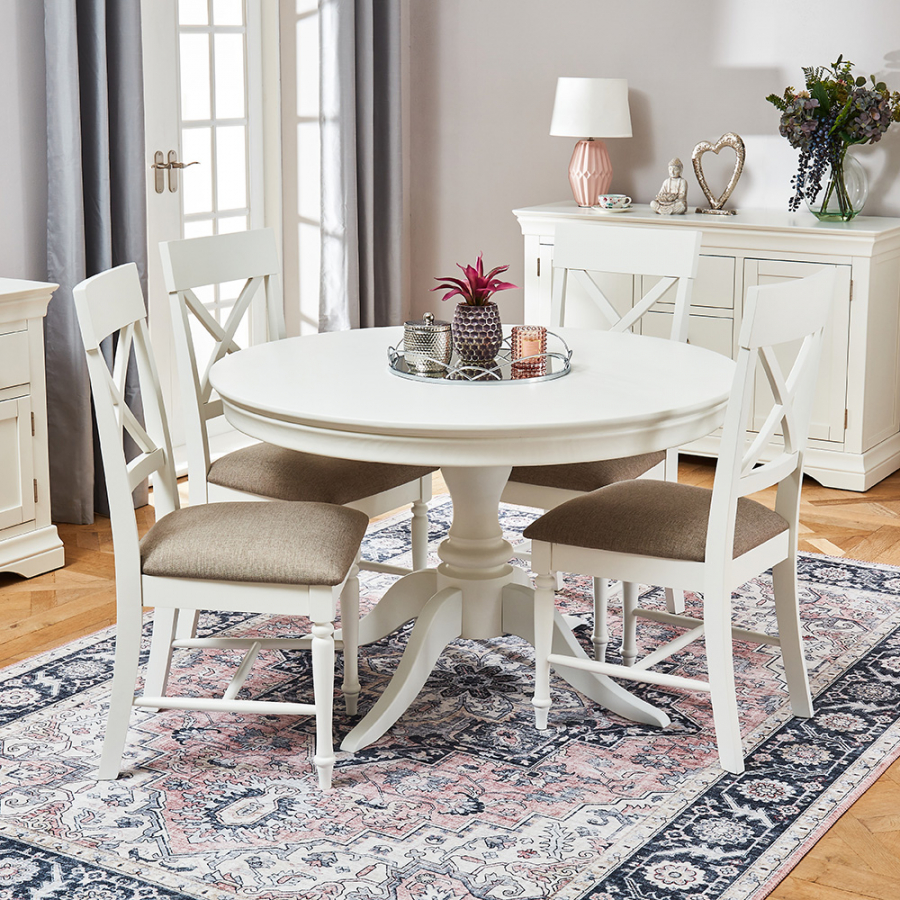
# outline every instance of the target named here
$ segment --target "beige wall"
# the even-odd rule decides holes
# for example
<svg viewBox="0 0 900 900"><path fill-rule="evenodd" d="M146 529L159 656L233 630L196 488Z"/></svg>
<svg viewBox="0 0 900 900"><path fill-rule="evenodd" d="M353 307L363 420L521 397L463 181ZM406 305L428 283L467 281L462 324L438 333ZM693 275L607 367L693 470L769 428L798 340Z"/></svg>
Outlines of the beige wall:
<svg viewBox="0 0 900 900"><path fill-rule="evenodd" d="M46 278L46 221L47 205L45 77L44 73L43 4L34 0L0 0L0 120L3 139L3 172L0 176L0 276L42 280Z"/></svg>
<svg viewBox="0 0 900 900"><path fill-rule="evenodd" d="M429 308L448 317L451 310L429 291L435 275L453 274L456 262L471 261L482 250L489 265L510 262L511 281L522 283L522 243L512 208L567 198L566 170L574 141L548 135L556 78L561 75L628 77L635 137L609 142L615 168L614 187L645 203L655 195L670 157L678 154L688 167L692 203L702 199L688 166L693 145L733 129L747 143L747 166L733 199L736 206L784 208L797 155L777 133L777 111L763 100L766 94L802 81L801 65L831 62L839 52L900 90L900 4L894 0L717 0L408 0L408 168L410 306L417 316ZM36 0L0 0L0 71L4 88L0 95L0 122L4 124L6 175L0 179L0 275L43 279L46 265L46 167L42 4ZM856 150L870 174L869 214L900 216L900 125L895 125L880 144ZM507 322L521 318L521 290L499 297ZM725 181L709 174L713 186Z"/></svg>
<svg viewBox="0 0 900 900"><path fill-rule="evenodd" d="M409 0L409 143L411 308L417 316L429 309L448 317L452 310L429 291L435 275L453 274L456 262L469 262L482 250L488 265L510 263L511 281L522 284L522 240L512 209L571 197L565 172L574 140L548 136L556 80L560 75L628 78L634 137L608 142L615 172L613 188L646 203L656 194L671 156L681 156L690 185L689 203L704 199L689 166L694 144L735 130L747 143L747 165L731 202L737 207L785 209L797 155L777 133L778 111L763 99L803 80L801 65L829 64L842 52L864 74L875 74L900 91L900 2L886 0L700 0ZM867 214L900 216L900 127L898 123L879 144L856 151L871 177ZM501 312L508 322L521 320L522 290L500 295ZM712 189L725 185L732 161L716 172L715 157L707 153L703 165Z"/></svg>

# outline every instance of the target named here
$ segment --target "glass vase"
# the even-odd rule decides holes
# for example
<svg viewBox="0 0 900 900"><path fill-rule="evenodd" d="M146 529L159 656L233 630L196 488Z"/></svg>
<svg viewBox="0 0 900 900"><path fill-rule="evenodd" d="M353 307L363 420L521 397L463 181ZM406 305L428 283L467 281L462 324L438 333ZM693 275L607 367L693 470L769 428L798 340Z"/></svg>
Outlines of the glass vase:
<svg viewBox="0 0 900 900"><path fill-rule="evenodd" d="M822 188L814 200L805 199L808 208L820 221L849 221L859 214L865 203L868 193L868 179L862 166L845 147L838 157L836 162L826 170L822 180Z"/></svg>

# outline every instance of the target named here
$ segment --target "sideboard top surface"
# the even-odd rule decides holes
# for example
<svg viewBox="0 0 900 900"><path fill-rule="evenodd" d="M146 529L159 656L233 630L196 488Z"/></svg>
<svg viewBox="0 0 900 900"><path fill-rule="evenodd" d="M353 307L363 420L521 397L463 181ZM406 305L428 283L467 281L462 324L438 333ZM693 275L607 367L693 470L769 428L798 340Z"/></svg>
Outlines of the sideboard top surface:
<svg viewBox="0 0 900 900"><path fill-rule="evenodd" d="M48 296L58 288L58 284L10 278L0 277L0 303L25 298Z"/></svg>
<svg viewBox="0 0 900 900"><path fill-rule="evenodd" d="M629 212L617 214L577 206L574 200L513 209L524 234L542 234L540 222L557 218L593 220L601 220L610 224L648 224L700 228L704 230L757 232L788 231L795 235L806 235L829 239L846 239L854 241L879 242L885 239L900 241L900 218L868 216L860 216L849 222L820 222L811 213L756 209L738 209L737 214L732 216L713 215L690 212L683 215L659 216L645 204L635 204Z"/></svg>
<svg viewBox="0 0 900 900"><path fill-rule="evenodd" d="M31 318L44 316L53 293L59 286L54 283L40 282L0 277L0 323L18 322Z"/></svg>

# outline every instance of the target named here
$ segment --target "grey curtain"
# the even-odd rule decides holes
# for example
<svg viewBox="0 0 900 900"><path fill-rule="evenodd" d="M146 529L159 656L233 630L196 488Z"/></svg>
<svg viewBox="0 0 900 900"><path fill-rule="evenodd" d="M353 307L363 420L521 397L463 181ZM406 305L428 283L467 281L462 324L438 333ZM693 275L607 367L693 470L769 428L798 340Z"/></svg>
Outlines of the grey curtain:
<svg viewBox="0 0 900 900"><path fill-rule="evenodd" d="M72 288L82 279L122 263L136 261L146 290L146 218L140 5L138 0L44 0L48 151L48 279L60 284L49 306L45 326L52 516L55 521L81 524L93 522L94 511L109 514L92 414L89 383L82 344L72 298ZM136 375L130 372L126 398L135 411L141 414ZM136 494L136 504L146 503L146 490Z"/></svg>
<svg viewBox="0 0 900 900"><path fill-rule="evenodd" d="M322 234L320 314L320 331L400 324L402 317L402 190L400 63L400 0L320 0L320 68L322 199Z"/></svg>

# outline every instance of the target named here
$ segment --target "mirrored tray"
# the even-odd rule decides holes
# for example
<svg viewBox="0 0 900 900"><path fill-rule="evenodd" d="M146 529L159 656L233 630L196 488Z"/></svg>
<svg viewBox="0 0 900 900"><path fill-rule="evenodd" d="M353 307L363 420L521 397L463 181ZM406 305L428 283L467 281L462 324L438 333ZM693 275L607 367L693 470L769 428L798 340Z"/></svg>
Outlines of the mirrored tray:
<svg viewBox="0 0 900 900"><path fill-rule="evenodd" d="M572 352L562 337L548 330L547 335L548 350L540 355L512 362L511 336L505 337L497 356L490 366L464 364L454 351L449 365L441 372L427 374L415 371L407 365L402 344L387 349L390 372L400 377L420 382L445 383L509 384L527 382L551 381L564 376L570 371ZM443 363L437 360L429 360L437 366L443 367Z"/></svg>

